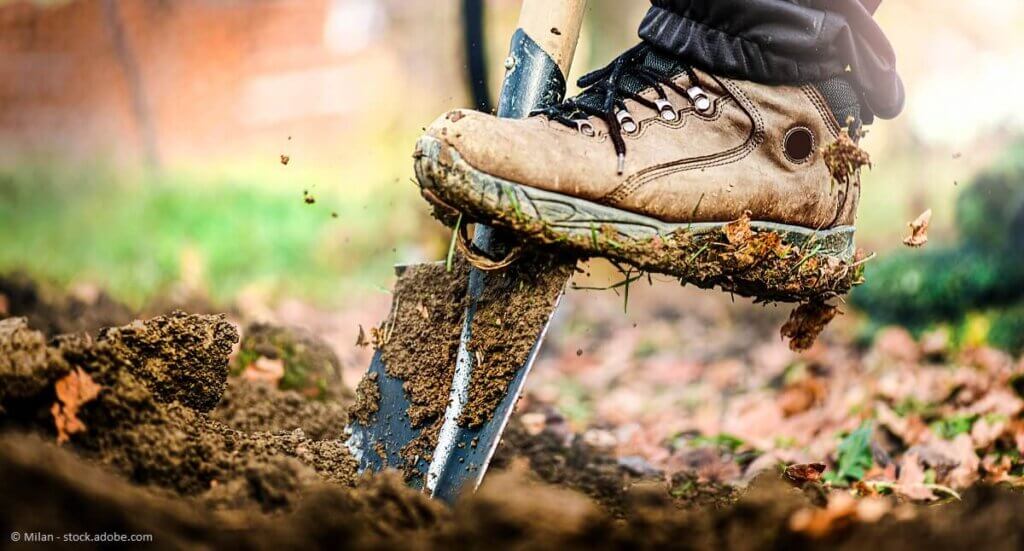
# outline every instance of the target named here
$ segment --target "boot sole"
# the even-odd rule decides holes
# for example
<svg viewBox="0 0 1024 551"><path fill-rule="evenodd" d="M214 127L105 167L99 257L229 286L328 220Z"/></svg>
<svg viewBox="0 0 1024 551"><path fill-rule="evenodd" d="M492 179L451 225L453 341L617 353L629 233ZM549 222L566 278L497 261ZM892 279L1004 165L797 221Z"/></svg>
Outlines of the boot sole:
<svg viewBox="0 0 1024 551"><path fill-rule="evenodd" d="M726 235L727 227L737 221L690 223L671 223L583 199L519 184L487 174L469 165L454 148L431 136L424 136L417 142L415 169L423 197L440 209L453 209L466 214L473 220L512 230L535 244L563 246L583 256L600 256L622 261L643 270L679 277L683 282L707 288L719 287L726 291L772 301L801 302L814 298L825 299L842 294L861 281L861 267L857 262L853 226L841 226L824 230L764 221L750 221L749 226L757 240L746 246L730 246ZM757 243L771 243L771 234L777 235L781 242L793 249L793 257L788 259L771 258ZM761 252L749 263L751 247ZM737 253L749 255L738 259Z"/></svg>

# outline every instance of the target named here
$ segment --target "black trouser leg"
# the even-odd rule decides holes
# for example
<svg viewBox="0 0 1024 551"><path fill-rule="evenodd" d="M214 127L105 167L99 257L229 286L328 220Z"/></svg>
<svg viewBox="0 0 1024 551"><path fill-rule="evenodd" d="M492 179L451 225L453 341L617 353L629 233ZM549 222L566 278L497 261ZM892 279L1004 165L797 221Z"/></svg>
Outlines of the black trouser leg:
<svg viewBox="0 0 1024 551"><path fill-rule="evenodd" d="M892 118L901 111L904 100L903 85L895 69L895 54L885 35L871 16L882 0L652 0L652 7L642 22L639 32L642 39L663 50L679 56L686 62L716 74L766 83L790 84L822 81L842 75L861 92L865 108L882 118Z"/></svg>

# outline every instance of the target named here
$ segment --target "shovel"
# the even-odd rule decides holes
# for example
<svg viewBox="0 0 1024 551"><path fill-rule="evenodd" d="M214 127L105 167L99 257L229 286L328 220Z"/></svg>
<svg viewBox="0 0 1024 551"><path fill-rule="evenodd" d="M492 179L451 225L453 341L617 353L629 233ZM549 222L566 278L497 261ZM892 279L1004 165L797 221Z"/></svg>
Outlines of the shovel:
<svg viewBox="0 0 1024 551"><path fill-rule="evenodd" d="M576 260L561 259L540 253L526 253L526 257L510 262L494 261L500 272L441 263L397 268L398 280L389 319L373 333L376 350L369 369L358 390L360 394L347 430L347 444L362 472L377 472L390 467L402 471L409 484L451 504L463 490L476 489L483 477L523 387ZM566 79L579 36L586 0L524 0L517 29L512 39L497 116L523 119L536 109L562 101L566 90ZM513 241L491 228L478 224L472 246L461 246L467 258L500 258L515 249ZM539 305L540 315L523 316L516 305L531 302ZM416 329L410 329L407 321L418 315ZM440 406L429 396L443 392ZM491 340L480 342L486 333Z"/></svg>

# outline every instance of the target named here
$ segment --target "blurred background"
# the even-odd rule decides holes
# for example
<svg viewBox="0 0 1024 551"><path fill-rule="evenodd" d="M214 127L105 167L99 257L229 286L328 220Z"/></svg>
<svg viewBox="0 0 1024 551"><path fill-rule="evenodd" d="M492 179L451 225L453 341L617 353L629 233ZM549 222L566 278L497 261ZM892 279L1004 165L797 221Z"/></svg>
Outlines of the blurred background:
<svg viewBox="0 0 1024 551"><path fill-rule="evenodd" d="M244 319L268 319L310 327L330 341L341 356L351 385L365 368L368 351L354 347L358 326L373 327L387 314L393 264L442 259L451 235L430 217L412 182L411 149L422 128L448 108L470 106L458 0L0 0L0 274L18 274L94 304L101 295L137 311L168 304L199 304L206 309L230 309ZM894 46L908 93L907 108L897 120L877 123L863 142L875 164L865 175L858 235L860 247L879 253L842 321L825 335L857 342L895 323L912 339L942 329L949 347L993 343L1014 354L1024 345L1024 287L1020 260L1024 230L1024 109L1020 106L1024 69L1024 4L1018 0L889 0L876 14ZM702 386L684 386L661 401L644 399L648 390L678 380L730 381L750 365L780 372L802 361L778 342L776 322L789 310L758 306L717 293L684 289L663 277L635 290L626 313L616 292L569 292L532 388L582 423L635 413L631 408L654 408L680 425L678 408L709 398ZM642 0L591 0L573 73L600 67L637 41L635 29L648 4ZM516 24L518 1L487 1L486 46L492 92L498 89L508 39ZM656 374L638 391L601 409L592 402L596 388L632 393L615 378L631 370ZM927 208L934 211L929 245L916 251L902 246L908 223ZM592 280L614 281L621 277L599 261L591 267Z"/></svg>
<svg viewBox="0 0 1024 551"><path fill-rule="evenodd" d="M0 270L21 269L64 285L88 281L135 305L176 285L189 285L222 302L244 292L304 298L337 306L389 286L391 264L439 258L449 237L433 222L411 184L411 150L420 129L449 107L468 106L458 0L49 0L32 2L0 0ZM906 112L897 120L875 125L865 143L876 164L866 177L859 236L863 247L883 254L900 245L906 223L926 208L934 209L932 240L952 238L955 197L974 175L1000 158L1024 126L1024 110L1018 105L1024 75L1024 5L1015 0L902 0L885 2L877 15L897 50L899 67L909 92ZM636 41L635 29L648 4L641 0L592 0L574 73L599 67ZM493 90L499 87L507 40L516 22L518 1L487 1L487 51Z"/></svg>

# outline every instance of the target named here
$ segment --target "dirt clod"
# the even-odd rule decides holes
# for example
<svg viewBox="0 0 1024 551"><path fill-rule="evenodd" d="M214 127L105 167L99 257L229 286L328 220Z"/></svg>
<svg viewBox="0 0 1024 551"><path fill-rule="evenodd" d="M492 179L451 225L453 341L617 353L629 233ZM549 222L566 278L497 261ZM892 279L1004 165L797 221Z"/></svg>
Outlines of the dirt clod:
<svg viewBox="0 0 1024 551"><path fill-rule="evenodd" d="M810 349L819 335L833 318L838 314L838 307L823 302L813 301L799 305L791 314L790 317L780 330L782 337L790 339L789 346L793 351L802 351Z"/></svg>

